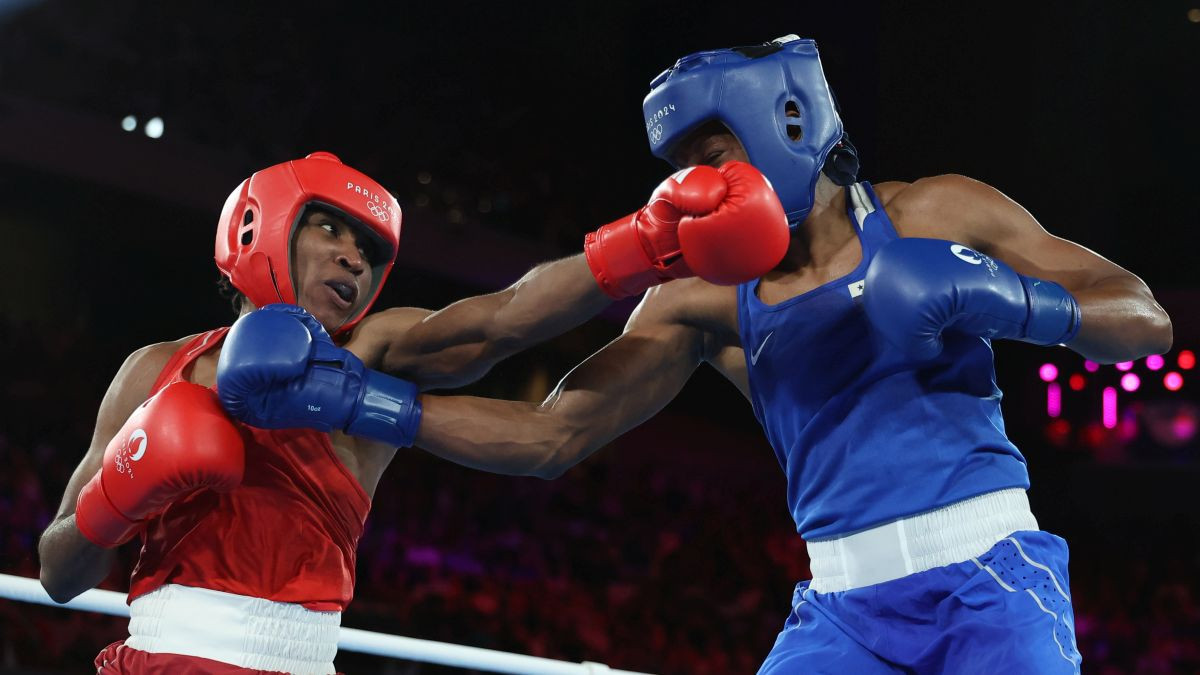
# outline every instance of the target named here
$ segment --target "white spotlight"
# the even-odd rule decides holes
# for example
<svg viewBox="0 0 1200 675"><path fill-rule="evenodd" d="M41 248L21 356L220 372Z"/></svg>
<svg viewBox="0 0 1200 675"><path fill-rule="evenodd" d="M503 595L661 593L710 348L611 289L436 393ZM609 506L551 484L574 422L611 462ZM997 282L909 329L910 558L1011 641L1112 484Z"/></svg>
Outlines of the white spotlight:
<svg viewBox="0 0 1200 675"><path fill-rule="evenodd" d="M131 115L126 115L121 122L121 128L128 132L134 131L137 127L137 120L135 116Z"/></svg>
<svg viewBox="0 0 1200 675"><path fill-rule="evenodd" d="M153 117L146 122L144 129L145 134L149 137L156 139L162 137L164 130L164 121L159 117Z"/></svg>

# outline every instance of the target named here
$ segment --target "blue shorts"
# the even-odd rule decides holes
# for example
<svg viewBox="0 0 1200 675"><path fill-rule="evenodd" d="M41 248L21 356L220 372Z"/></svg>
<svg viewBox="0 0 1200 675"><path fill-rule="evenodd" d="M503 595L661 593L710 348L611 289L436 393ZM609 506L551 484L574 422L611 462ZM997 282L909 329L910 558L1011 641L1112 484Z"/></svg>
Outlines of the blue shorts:
<svg viewBox="0 0 1200 675"><path fill-rule="evenodd" d="M888 673L983 673L1028 674L1080 673L1081 658L1076 646L1067 570L1068 552L1065 540L1044 531L1022 531L1002 540L979 558L917 573L896 580L841 592L817 593L810 590L808 580L799 584L793 598L793 609L758 675L833 673L838 675Z"/></svg>

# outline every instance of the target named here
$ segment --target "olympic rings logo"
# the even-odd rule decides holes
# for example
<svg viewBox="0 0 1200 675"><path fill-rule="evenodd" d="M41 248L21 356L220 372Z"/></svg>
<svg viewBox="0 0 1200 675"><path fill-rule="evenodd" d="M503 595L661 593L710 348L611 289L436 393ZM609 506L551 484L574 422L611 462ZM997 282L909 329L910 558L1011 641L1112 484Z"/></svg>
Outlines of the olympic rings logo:
<svg viewBox="0 0 1200 675"><path fill-rule="evenodd" d="M138 428L133 431L120 449L115 453L113 458L116 471L122 474L126 474L131 480L134 476L133 462L138 462L144 457L148 444L148 436L144 429Z"/></svg>
<svg viewBox="0 0 1200 675"><path fill-rule="evenodd" d="M663 126L659 124L650 129L649 132L650 139L652 144L657 144L661 140L663 133Z"/></svg>
<svg viewBox="0 0 1200 675"><path fill-rule="evenodd" d="M374 202L368 200L367 205L368 211L382 222L387 222L389 219L389 213L383 208L378 205Z"/></svg>

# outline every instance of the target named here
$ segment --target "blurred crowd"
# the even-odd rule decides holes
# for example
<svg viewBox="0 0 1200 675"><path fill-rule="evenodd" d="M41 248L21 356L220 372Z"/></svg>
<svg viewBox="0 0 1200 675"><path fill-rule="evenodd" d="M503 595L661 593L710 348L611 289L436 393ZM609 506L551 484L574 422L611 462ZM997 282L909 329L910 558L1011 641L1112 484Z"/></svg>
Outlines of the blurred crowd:
<svg viewBox="0 0 1200 675"><path fill-rule="evenodd" d="M556 482L501 477L465 470L414 450L401 452L381 483L359 548L356 598L342 620L345 626L657 673L753 673L767 653L788 612L792 586L808 574L804 543L794 532L784 504L784 480L762 438L670 411L621 439ZM94 372L95 359L112 360L103 344L78 339L69 328L49 337L0 323L0 345L7 354L24 353L3 385L4 419L0 434L0 572L37 577L36 538L53 515L69 475L87 445L96 405L110 374ZM1063 532L1075 546L1071 584L1085 673L1200 673L1200 604L1195 545L1148 551L1142 546L1096 548ZM124 636L126 620L0 600L0 671L17 673L82 672L100 647ZM336 663L346 673L446 673L459 671L343 652ZM137 547L130 544L104 587L124 591Z"/></svg>

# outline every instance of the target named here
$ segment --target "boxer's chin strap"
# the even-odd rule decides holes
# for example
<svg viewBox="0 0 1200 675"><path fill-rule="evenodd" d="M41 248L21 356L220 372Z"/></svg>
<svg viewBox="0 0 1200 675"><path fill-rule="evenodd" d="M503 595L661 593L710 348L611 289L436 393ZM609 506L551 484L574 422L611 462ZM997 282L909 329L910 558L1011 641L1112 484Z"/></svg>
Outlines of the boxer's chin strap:
<svg viewBox="0 0 1200 675"><path fill-rule="evenodd" d="M823 173L839 186L853 185L857 180L860 164L856 148L851 142L847 133L843 132L842 138L830 151L821 169Z"/></svg>

